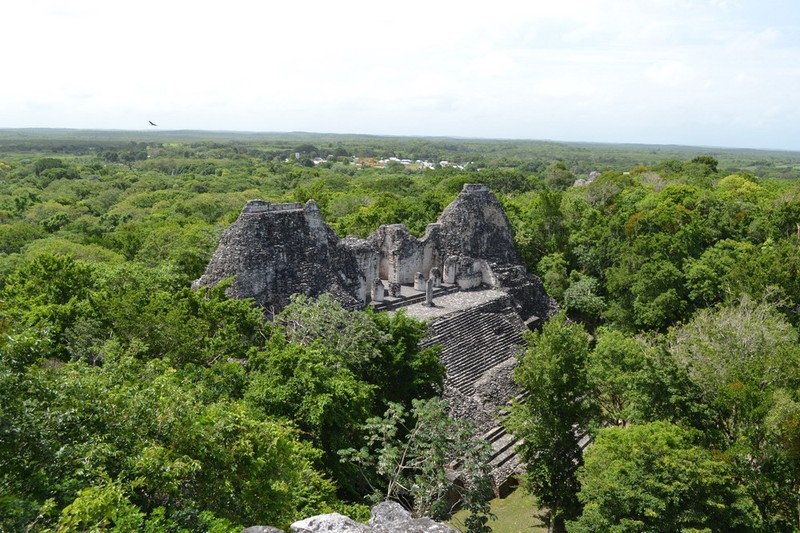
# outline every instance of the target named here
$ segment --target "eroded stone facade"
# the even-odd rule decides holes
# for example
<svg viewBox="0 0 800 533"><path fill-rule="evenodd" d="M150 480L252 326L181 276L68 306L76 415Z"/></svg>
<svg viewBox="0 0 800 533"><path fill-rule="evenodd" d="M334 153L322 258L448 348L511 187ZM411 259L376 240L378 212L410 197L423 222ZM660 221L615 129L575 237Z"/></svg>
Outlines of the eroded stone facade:
<svg viewBox="0 0 800 533"><path fill-rule="evenodd" d="M515 251L511 226L498 200L490 190L479 184L465 184L461 193L444 211L436 222L428 225L424 236L419 239L410 234L404 224L383 225L366 239L351 237L341 239L325 224L315 203L311 201L305 204L272 204L259 200L248 202L237 220L225 233L206 271L194 286L213 286L228 277L235 276L230 295L240 298L252 298L265 309L278 311L287 304L291 295L297 293L314 296L329 292L348 308L363 307L372 302L380 303L383 296L397 294L398 286L409 285L424 293L427 279L433 279L434 286L451 285L463 290L490 288L508 291L526 321L546 318L555 306L538 279L528 274ZM377 283L386 284L382 293Z"/></svg>

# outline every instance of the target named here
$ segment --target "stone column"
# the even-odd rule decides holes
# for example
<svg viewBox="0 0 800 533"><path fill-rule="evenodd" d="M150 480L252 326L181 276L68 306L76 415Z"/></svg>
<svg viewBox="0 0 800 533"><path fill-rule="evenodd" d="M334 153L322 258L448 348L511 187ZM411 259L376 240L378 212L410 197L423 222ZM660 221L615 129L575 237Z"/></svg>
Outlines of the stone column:
<svg viewBox="0 0 800 533"><path fill-rule="evenodd" d="M399 255L396 250L391 252L389 259L388 278L389 283L401 283L400 276L400 266Z"/></svg>
<svg viewBox="0 0 800 533"><path fill-rule="evenodd" d="M380 278L374 278L371 293L371 298L373 302L383 302L385 297L385 288Z"/></svg>
<svg viewBox="0 0 800 533"><path fill-rule="evenodd" d="M425 305L429 307L434 307L433 298L433 279L429 278L426 282L426 289L425 287L426 298Z"/></svg>
<svg viewBox="0 0 800 533"><path fill-rule="evenodd" d="M423 292L426 290L426 285L425 287L426 282L424 277L421 272L416 272L414 279L414 289Z"/></svg>

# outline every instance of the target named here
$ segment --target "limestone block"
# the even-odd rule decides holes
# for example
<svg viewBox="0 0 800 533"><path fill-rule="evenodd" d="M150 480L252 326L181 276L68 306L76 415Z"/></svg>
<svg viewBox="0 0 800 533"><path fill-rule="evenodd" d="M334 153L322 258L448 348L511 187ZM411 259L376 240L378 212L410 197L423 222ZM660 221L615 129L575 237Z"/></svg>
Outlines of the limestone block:
<svg viewBox="0 0 800 533"><path fill-rule="evenodd" d="M445 260L444 267L444 271L443 282L450 284L454 284L457 277L459 260L457 256L451 255Z"/></svg>
<svg viewBox="0 0 800 533"><path fill-rule="evenodd" d="M425 285L425 295L426 293L425 305L429 307L434 307L433 298L433 280L429 277Z"/></svg>
<svg viewBox="0 0 800 533"><path fill-rule="evenodd" d="M466 272L459 274L456 278L456 283L461 290L469 290L477 288L481 286L483 278L482 279L482 274L479 270L478 272Z"/></svg>
<svg viewBox="0 0 800 533"><path fill-rule="evenodd" d="M429 279L431 279L434 287L436 288L441 287L442 280L442 276L441 272L439 268L433 267L429 273Z"/></svg>
<svg viewBox="0 0 800 533"><path fill-rule="evenodd" d="M336 513L330 513L315 516L292 523L290 527L293 533L367 533L371 530L369 527L359 523L346 516Z"/></svg>

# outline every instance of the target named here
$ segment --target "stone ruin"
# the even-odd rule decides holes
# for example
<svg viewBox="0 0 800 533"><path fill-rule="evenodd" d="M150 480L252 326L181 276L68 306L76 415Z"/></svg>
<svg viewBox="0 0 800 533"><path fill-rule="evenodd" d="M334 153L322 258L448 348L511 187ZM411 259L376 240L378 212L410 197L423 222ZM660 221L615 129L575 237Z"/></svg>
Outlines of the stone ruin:
<svg viewBox="0 0 800 533"><path fill-rule="evenodd" d="M465 184L461 193L444 211L436 222L428 225L422 239L414 238L403 224L384 225L364 240L350 236L341 240L324 221L315 202L311 199L306 203L271 204L262 200L249 201L237 220L224 234L203 276L194 282L193 287L213 286L228 277L236 276L228 292L235 298L253 298L258 305L269 311L277 312L288 304L291 295L299 293L314 297L329 292L347 308L362 308L371 303L383 303L387 296L400 297L404 286L409 286L424 294L428 278L435 289L445 285L462 290L489 288L503 290L511 296L525 320L547 318L554 308L554 303L546 294L538 278L527 274L524 265L516 254L511 227L499 201L489 189L479 184Z"/></svg>
<svg viewBox="0 0 800 533"><path fill-rule="evenodd" d="M426 230L422 239L415 238L402 223L382 226L364 240L350 236L341 240L324 221L313 199L304 204L273 204L260 200L249 201L236 221L224 234L203 276L194 282L193 287L212 286L233 275L229 295L238 298L251 298L268 313L278 313L296 292L313 297L328 292L347 308L358 309L368 306L392 312L403 307L410 316L428 321L428 335L422 345L442 345L442 360L447 372L443 394L450 402L452 416L472 418L481 434L496 448L493 460L495 482L499 486L519 470L513 440L497 422L497 415L518 393L512 379L513 367L524 343L521 331L537 327L557 310L555 302L547 295L540 280L528 272L516 253L511 226L496 196L482 184L465 184L460 194Z"/></svg>

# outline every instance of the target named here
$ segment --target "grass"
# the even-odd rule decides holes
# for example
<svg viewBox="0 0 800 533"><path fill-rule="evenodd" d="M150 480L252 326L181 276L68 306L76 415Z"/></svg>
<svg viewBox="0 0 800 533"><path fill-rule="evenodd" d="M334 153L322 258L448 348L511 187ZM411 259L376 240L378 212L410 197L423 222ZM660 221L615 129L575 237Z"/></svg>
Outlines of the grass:
<svg viewBox="0 0 800 533"><path fill-rule="evenodd" d="M490 521L488 525L492 528L493 533L544 533L548 530L538 515L540 511L535 497L526 493L521 489L517 489L505 498L491 500L491 512L497 516L497 520ZM460 531L464 531L463 521L469 513L463 510L456 513L447 524Z"/></svg>

